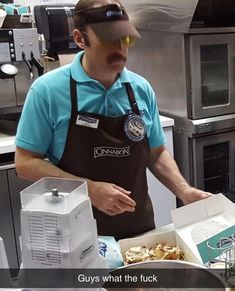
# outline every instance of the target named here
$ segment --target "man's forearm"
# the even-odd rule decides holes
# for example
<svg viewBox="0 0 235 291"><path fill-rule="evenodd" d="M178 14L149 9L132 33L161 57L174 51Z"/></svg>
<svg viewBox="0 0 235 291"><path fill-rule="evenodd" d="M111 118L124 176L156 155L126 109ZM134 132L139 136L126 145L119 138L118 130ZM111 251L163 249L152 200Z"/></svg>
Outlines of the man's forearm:
<svg viewBox="0 0 235 291"><path fill-rule="evenodd" d="M150 171L154 174L155 177L171 191L178 197L180 198L184 191L190 187L186 180L184 178L181 174L175 161L168 151L165 149L160 152L152 152L151 155L151 162L149 166Z"/></svg>
<svg viewBox="0 0 235 291"><path fill-rule="evenodd" d="M16 167L17 172L20 177L28 180L35 181L36 181L44 177L51 177L68 178L73 179L78 177L62 170L56 166L46 160L44 160L40 158L34 158L25 162L23 166Z"/></svg>

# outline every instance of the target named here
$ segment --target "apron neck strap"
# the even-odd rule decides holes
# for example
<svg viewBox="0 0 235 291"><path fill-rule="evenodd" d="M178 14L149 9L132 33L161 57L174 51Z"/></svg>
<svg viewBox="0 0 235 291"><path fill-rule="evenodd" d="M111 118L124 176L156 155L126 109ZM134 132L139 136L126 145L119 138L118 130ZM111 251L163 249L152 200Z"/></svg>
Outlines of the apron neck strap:
<svg viewBox="0 0 235 291"><path fill-rule="evenodd" d="M72 77L70 74L70 84L71 102L71 110L72 114L77 114L77 89L76 82ZM138 115L140 115L140 112L134 95L133 90L130 84L131 83L124 83L126 88L129 100L134 113Z"/></svg>
<svg viewBox="0 0 235 291"><path fill-rule="evenodd" d="M126 88L130 103L134 113L137 113L135 114L140 115L140 112L135 98L133 90L130 84L131 83L126 82L128 83L124 83Z"/></svg>
<svg viewBox="0 0 235 291"><path fill-rule="evenodd" d="M77 93L76 82L72 77L70 74L70 87L71 103L71 113L73 114L77 114Z"/></svg>

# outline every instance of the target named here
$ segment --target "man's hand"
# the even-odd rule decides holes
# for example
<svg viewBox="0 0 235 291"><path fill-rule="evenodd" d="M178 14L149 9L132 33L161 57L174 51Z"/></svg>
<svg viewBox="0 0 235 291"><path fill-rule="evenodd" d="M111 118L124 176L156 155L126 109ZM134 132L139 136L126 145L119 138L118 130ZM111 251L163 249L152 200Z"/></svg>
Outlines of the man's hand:
<svg viewBox="0 0 235 291"><path fill-rule="evenodd" d="M134 212L136 204L134 200L128 196L132 193L114 184L104 182L100 182L88 181L88 190L91 201L93 206L94 206L101 211L109 215L113 216L122 213L126 211L130 212Z"/></svg>
<svg viewBox="0 0 235 291"><path fill-rule="evenodd" d="M203 191L187 185L183 191L179 198L181 199L184 204L188 204L193 202L207 198L213 195L212 193L206 192Z"/></svg>
<svg viewBox="0 0 235 291"><path fill-rule="evenodd" d="M212 193L206 192L203 191L190 186L185 179L181 174L175 161L173 158L164 146L160 146L160 147L152 149L151 150L150 160L149 167L150 170L155 176L163 184L173 193L180 199L181 199L184 204L188 204L199 200L207 198L213 195Z"/></svg>

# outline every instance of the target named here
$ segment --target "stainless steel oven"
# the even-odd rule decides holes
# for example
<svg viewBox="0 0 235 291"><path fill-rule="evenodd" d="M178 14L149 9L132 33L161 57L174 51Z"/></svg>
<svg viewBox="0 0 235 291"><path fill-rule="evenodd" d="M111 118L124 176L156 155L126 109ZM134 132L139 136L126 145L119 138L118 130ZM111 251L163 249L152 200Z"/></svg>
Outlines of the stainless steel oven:
<svg viewBox="0 0 235 291"><path fill-rule="evenodd" d="M137 0L137 3L127 6L132 14L133 20L140 31L142 38L130 51L129 67L147 78L156 91L160 110L164 114L192 119L197 119L235 113L235 80L234 76L235 70L235 2L231 1L204 0L174 1L167 3L161 0L147 1L144 5Z"/></svg>
<svg viewBox="0 0 235 291"><path fill-rule="evenodd" d="M200 189L214 193L222 193L234 202L235 202L235 122L235 114L223 116L198 120L188 120L180 118L176 120L177 125L174 129L174 144L175 158L180 169L184 176L191 184Z"/></svg>
<svg viewBox="0 0 235 291"><path fill-rule="evenodd" d="M189 46L187 53L190 53L186 58L186 64L188 71L186 70L187 81L188 83L189 116L193 119L229 114L235 112L235 81L234 77L235 69L235 33L218 33L217 28L215 33L209 34L210 29L193 29L194 34L189 34L186 39L187 43L185 47Z"/></svg>
<svg viewBox="0 0 235 291"><path fill-rule="evenodd" d="M198 29L190 29L189 34L155 31L141 31L142 38L134 47L130 49L128 67L147 78L156 91L159 107L163 115L179 116L191 119L198 119L234 113L235 109L235 28L202 28Z"/></svg>

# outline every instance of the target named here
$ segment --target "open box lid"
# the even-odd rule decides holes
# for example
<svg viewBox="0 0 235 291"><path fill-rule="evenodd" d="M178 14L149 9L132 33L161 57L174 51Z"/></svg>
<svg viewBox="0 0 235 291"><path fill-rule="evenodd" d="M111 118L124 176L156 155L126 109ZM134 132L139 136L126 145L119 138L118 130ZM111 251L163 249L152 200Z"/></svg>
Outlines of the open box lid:
<svg viewBox="0 0 235 291"><path fill-rule="evenodd" d="M216 258L219 254L219 250L212 255L213 257L209 253L208 244L216 248L221 239L231 237L235 232L235 204L228 199L222 194L217 194L213 196L193 203L171 211L172 221L173 221L177 237L177 241L179 245L187 245L197 259L199 263L205 263L209 260Z"/></svg>

